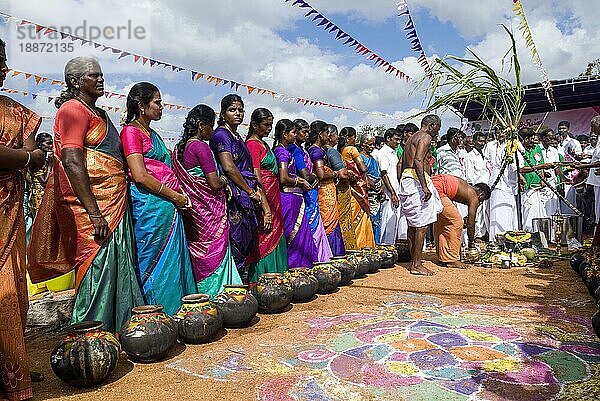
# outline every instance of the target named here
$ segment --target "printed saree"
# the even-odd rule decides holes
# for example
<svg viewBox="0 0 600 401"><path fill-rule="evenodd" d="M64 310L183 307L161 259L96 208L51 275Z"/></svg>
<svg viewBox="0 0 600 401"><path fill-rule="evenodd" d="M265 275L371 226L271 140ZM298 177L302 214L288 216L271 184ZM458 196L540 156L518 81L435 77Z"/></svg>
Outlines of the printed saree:
<svg viewBox="0 0 600 401"><path fill-rule="evenodd" d="M53 170L48 180L45 193L33 224L28 252L29 272L32 282L36 283L56 277L75 269L76 275L75 289L77 294L71 321L75 323L87 320L103 320L105 329L112 332L118 331L130 317L131 308L144 304L135 272L135 251L131 215L128 205L126 181L121 144L117 130L106 114L102 119L77 100L68 100L57 112L54 129L55 133ZM94 228L80 200L75 194L62 162L63 141L73 137L79 137L83 145L83 157L89 178L90 187L101 213L108 222L109 234L104 238L94 237ZM88 128L86 132L71 132L73 124L64 121L80 120Z"/></svg>
<svg viewBox="0 0 600 401"><path fill-rule="evenodd" d="M0 176L0 256L0 399L19 400L31 398L33 395L23 333L25 328L28 305L28 296L26 280L25 245L25 227L23 207L25 171L9 170L1 170ZM0 96L0 144L9 148L20 149L29 136L34 135L41 123L41 118L20 104L5 96Z"/></svg>
<svg viewBox="0 0 600 401"><path fill-rule="evenodd" d="M173 314L181 305L181 297L197 292L181 214L172 202L160 196L153 194L131 179L129 189L131 200L137 255L139 279L146 303L163 305L166 314ZM150 130L151 148L143 152L144 162L147 172L163 184L176 191L181 189L172 168L172 161L169 151L156 131ZM126 155L137 153L142 149L139 145L147 134L136 124L125 125L121 133Z"/></svg>
<svg viewBox="0 0 600 401"><path fill-rule="evenodd" d="M368 193L370 216L375 242L379 244L379 240L381 232L381 201L382 197L379 191L369 189ZM367 178L373 182L374 182L377 188L381 188L382 183L380 170L377 161L371 156L367 156L360 154L367 168Z"/></svg>
<svg viewBox="0 0 600 401"><path fill-rule="evenodd" d="M340 181L336 188L340 229L341 229L343 239L346 249L358 249L351 201L352 197L351 189L347 181ZM327 149L327 158L333 170L338 171L346 167L341 155L337 149L332 147Z"/></svg>
<svg viewBox="0 0 600 401"><path fill-rule="evenodd" d="M229 244L229 222L227 218L226 201L226 195L224 190L215 191L209 186L201 166L195 166L187 171L180 162L176 150L173 154L173 169L184 192L189 196L192 203L192 208L183 212L183 220L195 279L198 293L209 294L211 298L221 292L226 284L241 284L242 282L235 265Z"/></svg>
<svg viewBox="0 0 600 401"><path fill-rule="evenodd" d="M329 181L319 181L319 187L318 200L320 208L321 216L325 230L332 252L334 256L341 256L345 254L345 249L339 221L339 216L337 198L337 190L334 182L331 180ZM323 167L326 173L332 173L333 171L329 165L324 151L319 147L315 145L308 150L310 156L313 163L315 163L319 160L323 160L325 163Z"/></svg>
<svg viewBox="0 0 600 401"><path fill-rule="evenodd" d="M313 237L314 242L317 249L317 261L322 262L329 261L333 255L325 232L320 213L320 209L318 201L318 186L304 192L305 212ZM305 166L310 173L313 173L313 164L307 151L292 143L287 149L292 155L298 171L302 170L301 166Z"/></svg>
<svg viewBox="0 0 600 401"><path fill-rule="evenodd" d="M239 188L230 179L229 186L232 194L227 203L228 218L230 225L230 245L236 266L243 279L247 281L248 268L257 261L256 250L258 243L258 223L254 204L247 193ZM234 164L250 188L256 191L257 181L252 168L252 158L243 140L237 135L231 133L223 127L218 127L214 132L210 140L210 148L217 157L220 153L227 152L231 154Z"/></svg>
<svg viewBox="0 0 600 401"><path fill-rule="evenodd" d="M360 172L357 165L358 161L362 160L359 151L353 146L346 146L342 152L342 157L348 170L352 171L358 177L357 181L351 183L351 194L352 196L350 200L352 221L354 225L356 244L358 249L365 247L375 247L375 241L370 215L370 207L368 193L367 177Z"/></svg>
<svg viewBox="0 0 600 401"><path fill-rule="evenodd" d="M260 168L261 178L269 206L271 211L273 224L271 230L267 231L263 229L259 230L258 237L260 258L258 262L250 268L249 281L255 283L262 274L267 273L285 272L288 268L287 250L286 239L284 235L282 206L279 188L278 171L277 161L274 154L271 149L259 141L255 140L248 140L246 144L253 159L253 164L255 168Z"/></svg>
<svg viewBox="0 0 600 401"><path fill-rule="evenodd" d="M317 259L317 251L305 212L305 205L302 189L297 187L282 187L281 199L284 223L284 232L287 240L288 266L296 268L300 267L307 268L311 268ZM297 178L297 173L295 163L293 158L289 151L281 146L277 146L274 151L279 166L283 163L287 164L288 174L291 178Z"/></svg>

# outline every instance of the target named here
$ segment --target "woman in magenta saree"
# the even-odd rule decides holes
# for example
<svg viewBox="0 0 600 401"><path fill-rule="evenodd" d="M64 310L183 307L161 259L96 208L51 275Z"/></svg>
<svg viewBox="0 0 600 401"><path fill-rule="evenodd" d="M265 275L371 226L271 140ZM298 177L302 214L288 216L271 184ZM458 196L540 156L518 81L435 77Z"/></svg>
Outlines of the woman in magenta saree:
<svg viewBox="0 0 600 401"><path fill-rule="evenodd" d="M225 188L228 180L218 173L213 155L206 141L212 136L216 113L207 105L198 105L189 112L184 125L184 133L174 153L173 168L183 190L190 198L193 207L183 212L183 219L198 293L208 294L212 298L223 290L225 284L243 284L235 266L229 243L229 222L227 218L226 197Z"/></svg>
<svg viewBox="0 0 600 401"><path fill-rule="evenodd" d="M139 277L146 303L163 305L166 314L173 314L181 305L181 297L197 292L181 214L178 208L189 208L189 199L181 190L177 178L173 172L171 155L159 135L149 127L150 121L161 119L162 107L159 89L152 84L143 82L134 85L129 92L127 103L127 123L121 131L121 139L129 168L131 181L129 187L134 223L134 231L136 240Z"/></svg>
<svg viewBox="0 0 600 401"><path fill-rule="evenodd" d="M308 190L312 187L306 180L298 176L294 160L287 148L295 142L296 138L295 125L291 120L284 119L277 122L275 129L275 144L274 152L279 168L279 179L281 186L281 201L283 213L285 237L287 241L288 261L288 266L295 268L301 267L310 268L317 259L317 250L305 211L305 204L303 196L303 190Z"/></svg>
<svg viewBox="0 0 600 401"><path fill-rule="evenodd" d="M286 240L284 236L282 204L279 187L277 162L274 154L263 139L271 132L273 121L273 115L267 108L258 108L252 113L246 145L252 157L254 171L259 183L263 188L268 207L263 209L261 216L261 225L258 236L260 260L251 268L250 277L250 282L256 282L263 273L281 273L287 271L288 264Z"/></svg>

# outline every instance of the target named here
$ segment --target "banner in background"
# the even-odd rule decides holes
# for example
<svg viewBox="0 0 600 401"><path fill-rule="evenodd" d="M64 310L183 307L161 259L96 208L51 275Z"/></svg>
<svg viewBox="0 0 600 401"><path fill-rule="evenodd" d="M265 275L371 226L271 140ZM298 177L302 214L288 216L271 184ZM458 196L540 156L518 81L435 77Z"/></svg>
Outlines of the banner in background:
<svg viewBox="0 0 600 401"><path fill-rule="evenodd" d="M518 128L533 127L542 123L551 128L556 132L559 121L570 121L570 133L575 136L583 134L588 135L590 131L590 120L595 116L600 114L600 106L595 107L591 107L569 110L553 112L545 113L540 113L524 115L521 120ZM469 136L473 135L476 131L489 132L489 121L485 120L477 120L471 121L463 125L463 131Z"/></svg>

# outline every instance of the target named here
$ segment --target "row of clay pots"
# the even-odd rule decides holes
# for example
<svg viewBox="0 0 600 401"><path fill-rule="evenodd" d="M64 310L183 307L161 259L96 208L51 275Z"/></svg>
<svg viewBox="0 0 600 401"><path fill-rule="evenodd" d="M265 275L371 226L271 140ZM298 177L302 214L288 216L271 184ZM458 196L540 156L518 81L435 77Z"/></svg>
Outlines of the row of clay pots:
<svg viewBox="0 0 600 401"><path fill-rule="evenodd" d="M572 268L583 280L589 292L594 298L599 306L600 308L600 247L584 247L577 253L572 256L570 260L570 264ZM592 325L597 336L600 337L600 311L597 311L592 318Z"/></svg>
<svg viewBox="0 0 600 401"><path fill-rule="evenodd" d="M398 258L398 253L393 246L379 246L374 248L351 252L347 256L337 258L325 263L318 263L311 269L291 269L284 274L274 273L263 274L254 286L229 285L211 302L208 296L203 294L188 295L182 299L182 305L173 317L165 314L161 305L149 305L132 308L132 317L119 333L120 343L111 333L104 331L102 322L84 322L70 326L66 339L53 350L50 360L52 369L59 378L70 385L78 387L89 387L103 382L116 367L120 351L124 351L134 362L155 362L165 357L178 340L183 343L198 344L212 340L223 327L230 328L244 327L250 324L257 312L276 313L285 310L291 302L306 302L314 298L315 294L328 294L334 292L338 286L349 284L355 277L362 277L383 267L393 267Z"/></svg>

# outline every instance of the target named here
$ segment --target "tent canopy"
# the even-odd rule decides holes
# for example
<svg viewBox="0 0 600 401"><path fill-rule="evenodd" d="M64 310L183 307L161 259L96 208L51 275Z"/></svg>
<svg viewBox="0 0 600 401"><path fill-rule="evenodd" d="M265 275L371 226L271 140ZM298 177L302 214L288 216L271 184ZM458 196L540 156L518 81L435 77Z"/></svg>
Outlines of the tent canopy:
<svg viewBox="0 0 600 401"><path fill-rule="evenodd" d="M557 108L557 111L569 110L600 105L600 76L587 76L585 77L578 77L565 80L556 80L552 81L554 96ZM531 114L548 112L553 111L545 95L544 90L539 82L524 87L525 93L525 100L526 106L523 114ZM454 108L461 113L470 121L486 119L486 116L482 115L482 107L478 104L473 102L454 104Z"/></svg>

